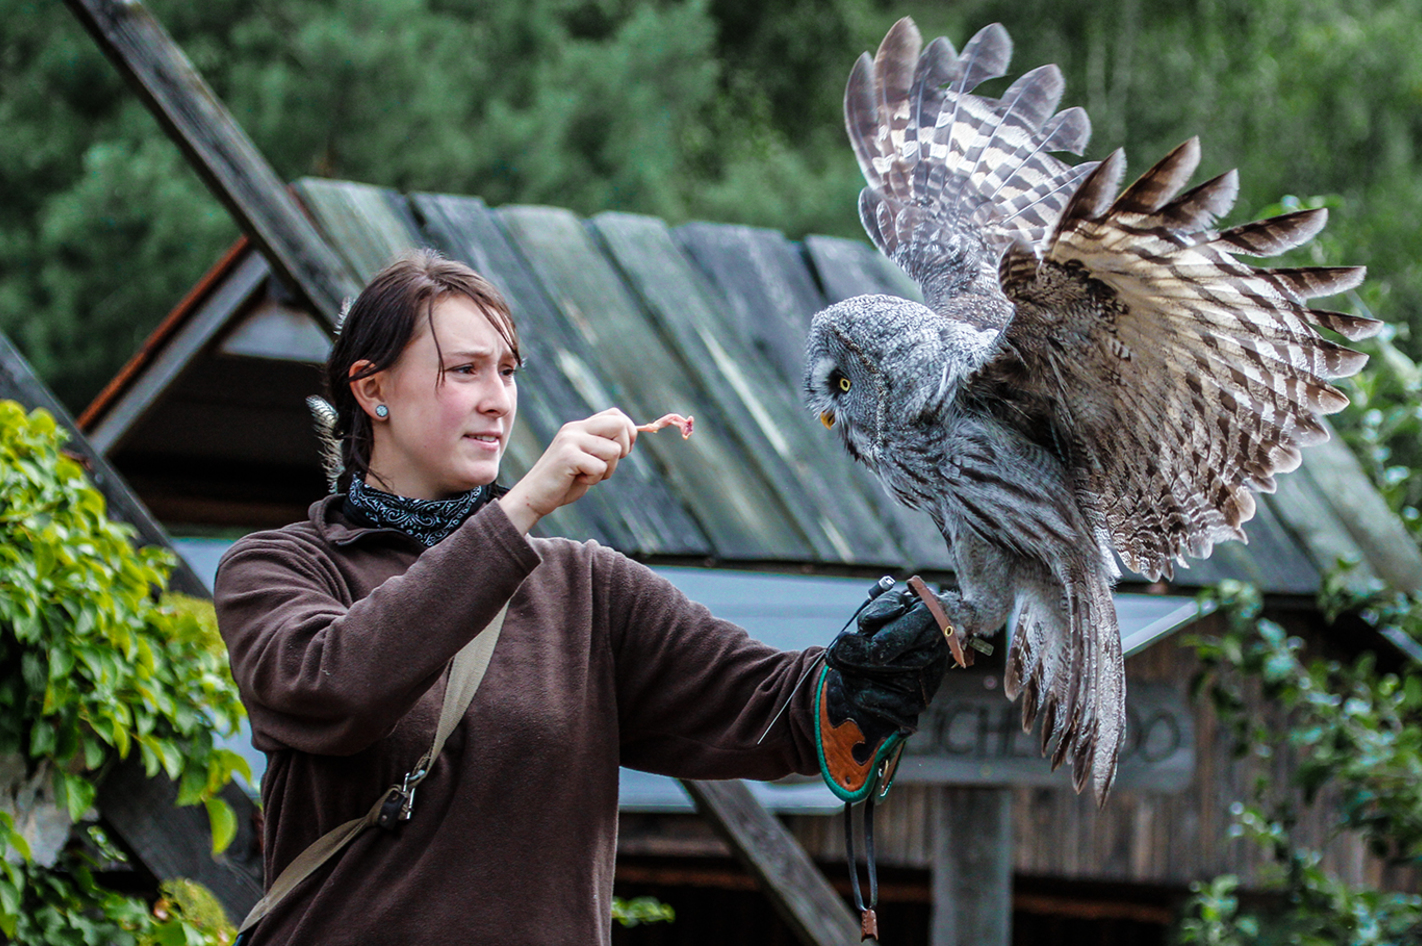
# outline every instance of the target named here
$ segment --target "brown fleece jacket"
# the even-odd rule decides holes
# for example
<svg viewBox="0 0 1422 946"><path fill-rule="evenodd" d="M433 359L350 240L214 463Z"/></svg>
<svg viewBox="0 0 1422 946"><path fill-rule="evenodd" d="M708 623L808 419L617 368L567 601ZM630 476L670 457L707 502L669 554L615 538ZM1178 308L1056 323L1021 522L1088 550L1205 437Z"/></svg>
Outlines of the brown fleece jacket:
<svg viewBox="0 0 1422 946"><path fill-rule="evenodd" d="M309 521L244 537L222 557L214 601L237 683L251 719L254 745L269 755L263 786L267 882L318 836L361 814L428 749L441 706L447 662L512 598L506 621L482 686L415 798L413 818L392 830L371 828L297 889L255 929L251 944L608 943L617 824L618 765L687 778L769 778L817 771L809 685L796 691L791 709L759 747L755 742L817 651L779 652L711 614L648 569L597 543L523 538L493 502L431 549L393 529L363 527L343 517L341 493L312 504Z"/></svg>

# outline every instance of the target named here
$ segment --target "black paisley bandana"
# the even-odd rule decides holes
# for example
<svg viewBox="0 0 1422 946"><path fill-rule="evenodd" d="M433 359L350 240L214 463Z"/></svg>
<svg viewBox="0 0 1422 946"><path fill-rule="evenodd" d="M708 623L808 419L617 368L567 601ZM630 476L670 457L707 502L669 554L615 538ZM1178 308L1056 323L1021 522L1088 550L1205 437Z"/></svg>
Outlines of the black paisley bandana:
<svg viewBox="0 0 1422 946"><path fill-rule="evenodd" d="M401 496L381 491L369 486L359 476L351 476L346 499L346 509L348 513L353 509L361 518L378 527L393 528L413 537L427 547L431 547L449 535L488 501L502 491L490 486L480 486L444 500L426 500Z"/></svg>

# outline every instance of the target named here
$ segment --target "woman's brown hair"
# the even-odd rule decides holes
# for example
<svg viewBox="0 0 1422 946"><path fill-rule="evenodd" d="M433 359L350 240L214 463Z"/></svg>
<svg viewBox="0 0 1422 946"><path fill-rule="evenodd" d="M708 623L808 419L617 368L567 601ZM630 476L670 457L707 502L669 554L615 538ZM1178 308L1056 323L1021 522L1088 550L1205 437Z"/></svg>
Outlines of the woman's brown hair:
<svg viewBox="0 0 1422 946"><path fill-rule="evenodd" d="M351 391L351 383L393 366L416 334L421 317L427 323L439 353L439 339L434 333L433 308L444 297L453 294L464 295L481 309L521 364L516 328L507 301L492 284L463 263L446 258L436 251L425 247L400 258L376 274L345 312L325 367L325 384L337 416L335 434L339 438L345 475L364 477L369 471L373 437L371 422ZM352 376L351 367L364 359L372 363ZM441 379L444 372L441 352Z"/></svg>

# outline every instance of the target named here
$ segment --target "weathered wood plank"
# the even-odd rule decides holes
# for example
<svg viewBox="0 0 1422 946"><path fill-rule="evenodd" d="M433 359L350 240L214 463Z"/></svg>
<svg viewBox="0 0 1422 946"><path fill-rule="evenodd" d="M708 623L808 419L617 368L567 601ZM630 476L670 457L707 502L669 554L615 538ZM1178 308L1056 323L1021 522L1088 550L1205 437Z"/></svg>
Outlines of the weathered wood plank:
<svg viewBox="0 0 1422 946"><path fill-rule="evenodd" d="M730 845L747 869L755 875L779 914L806 946L847 946L860 943L860 924L787 829L756 801L746 786L738 780L716 781L683 780L682 784L701 812Z"/></svg>
<svg viewBox="0 0 1422 946"><path fill-rule="evenodd" d="M877 293L890 294L917 301L923 300L918 286L898 266L869 244L863 241L815 235L806 236L805 249L829 303L835 303L857 295Z"/></svg>
<svg viewBox="0 0 1422 946"><path fill-rule="evenodd" d="M660 465L674 492L686 498L701 529L710 539L716 555L727 560L813 560L812 549L773 489L763 481L694 375L662 339L652 321L576 217L568 211L542 207L508 207L496 213L537 276L580 337L578 353L616 384L620 405L638 420L652 419L672 410L698 417L697 433L688 441L664 434L639 439L638 450L647 449Z"/></svg>
<svg viewBox="0 0 1422 946"><path fill-rule="evenodd" d="M67 4L179 147L216 197L228 208L241 228L269 260L278 276L332 324L343 298L359 290L353 278L291 198L269 164L169 36L141 4L122 0L65 0Z"/></svg>
<svg viewBox="0 0 1422 946"><path fill-rule="evenodd" d="M935 946L1010 946L1011 936L1013 849L1011 792L1001 788L949 786L937 789L931 886L933 902L930 941Z"/></svg>
<svg viewBox="0 0 1422 946"><path fill-rule="evenodd" d="M1375 490L1357 458L1335 430L1329 441L1304 450L1301 472L1316 485L1319 494L1335 512L1349 533L1353 544L1376 573L1395 587L1408 592L1422 590L1422 553L1379 493ZM1320 566L1330 567L1332 563L1319 562Z"/></svg>
<svg viewBox="0 0 1422 946"><path fill-rule="evenodd" d="M299 180L292 186L321 229L363 285L397 257L421 245L423 241L411 217L403 208L404 198L395 191L373 185L308 177Z"/></svg>
<svg viewBox="0 0 1422 946"><path fill-rule="evenodd" d="M826 304L795 247L779 231L735 225L694 222L676 228L676 235L686 252L721 290L728 304L725 320L740 337L751 339L780 371L785 382L798 387L803 375L804 353L810 320Z"/></svg>
<svg viewBox="0 0 1422 946"><path fill-rule="evenodd" d="M802 381L805 343L811 317L826 304L798 250L778 231L722 224L694 223L679 227L675 231L684 248L726 299L735 334L753 338L791 384L798 386ZM832 461L840 465L906 555L908 571L948 571L954 563L943 538L926 514L908 509L888 495L875 477L841 451ZM879 291L869 286L859 292Z"/></svg>
<svg viewBox="0 0 1422 946"><path fill-rule="evenodd" d="M613 386L600 375L602 366L580 358L576 330L566 322L486 206L477 198L417 193L410 200L430 242L452 257L463 260L498 286L509 302L519 329L525 364L520 380L520 426L531 426L535 440L546 446L562 424L617 404ZM539 523L546 534L595 539L638 557L702 557L712 554L711 545L678 496L669 489L653 459L643 451L635 451L619 465L616 477ZM508 482L528 468L512 456ZM572 521L572 515L585 516L586 526Z"/></svg>
<svg viewBox="0 0 1422 946"><path fill-rule="evenodd" d="M792 514L820 560L886 568L903 567L907 559L848 477L848 469L834 461L842 449L801 406L797 388L786 383L756 348L716 317L726 303L684 255L665 223L655 217L605 212L589 222L686 365L697 375L732 433Z"/></svg>
<svg viewBox="0 0 1422 946"><path fill-rule="evenodd" d="M106 825L139 860L159 879L184 878L195 880L212 890L232 918L241 919L262 895L263 865L254 817L256 810L249 798L233 783L220 794L237 812L237 834L227 850L216 858L212 855L209 819L204 806L176 806L177 786L164 775L149 779L135 754L108 774L100 788L97 805Z"/></svg>
<svg viewBox="0 0 1422 946"><path fill-rule="evenodd" d="M1298 543L1321 573L1333 567L1339 556L1361 559L1353 577L1356 581L1365 584L1380 577L1369 560L1361 557L1349 529L1307 472L1308 454L1318 447L1305 449L1305 465L1299 469L1278 477L1278 490L1265 500L1294 535ZM1372 487L1365 481L1352 484L1352 489Z"/></svg>

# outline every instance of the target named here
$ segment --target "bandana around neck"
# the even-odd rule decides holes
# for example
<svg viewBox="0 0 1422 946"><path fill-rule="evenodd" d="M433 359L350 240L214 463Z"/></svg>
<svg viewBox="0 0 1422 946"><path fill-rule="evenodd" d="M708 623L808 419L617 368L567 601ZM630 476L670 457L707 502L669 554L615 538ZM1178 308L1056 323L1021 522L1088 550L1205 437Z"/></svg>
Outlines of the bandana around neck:
<svg viewBox="0 0 1422 946"><path fill-rule="evenodd" d="M431 547L446 537L495 495L495 490L488 486L480 486L444 500L428 500L406 497L381 491L369 486L359 476L351 476L346 499L347 504L376 526L396 529Z"/></svg>

